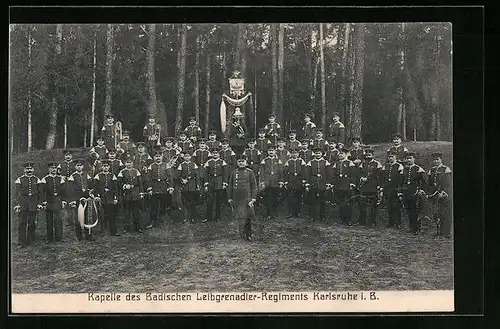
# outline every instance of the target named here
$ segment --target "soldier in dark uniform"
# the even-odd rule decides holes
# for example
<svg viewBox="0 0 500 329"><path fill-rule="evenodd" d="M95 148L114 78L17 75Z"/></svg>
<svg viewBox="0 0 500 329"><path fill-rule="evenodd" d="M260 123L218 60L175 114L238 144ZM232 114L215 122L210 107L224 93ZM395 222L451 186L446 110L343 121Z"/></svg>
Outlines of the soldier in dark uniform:
<svg viewBox="0 0 500 329"><path fill-rule="evenodd" d="M346 157L350 150L344 148L339 150L339 161L333 165L333 177L332 181L335 188L335 197L339 210L342 223L348 225L352 225L351 212L351 201L350 203L351 192L356 188L356 184L359 180L358 172L356 165Z"/></svg>
<svg viewBox="0 0 500 329"><path fill-rule="evenodd" d="M201 139L199 143L199 147L193 154L193 160L199 167L203 167L205 163L209 160L210 156L211 155L207 145L204 139Z"/></svg>
<svg viewBox="0 0 500 329"><path fill-rule="evenodd" d="M451 210L452 190L452 170L447 166L443 165L442 158L442 153L432 153L434 165L428 172L428 194L431 201L437 205L437 207L434 218L438 224L436 235L448 238L451 236L452 232Z"/></svg>
<svg viewBox="0 0 500 329"><path fill-rule="evenodd" d="M270 140L272 146L276 148L278 139L282 134L282 129L280 125L276 120L276 116L274 114L270 114L272 115L269 115L269 122L265 125L264 130L268 139Z"/></svg>
<svg viewBox="0 0 500 329"><path fill-rule="evenodd" d="M406 161L406 165L403 170L403 182L402 187L404 203L408 214L410 225L409 233L418 234L420 231L420 222L418 218L419 208L419 203L422 197L421 190L425 185L425 171L419 166L415 164L415 153L409 152L405 155Z"/></svg>
<svg viewBox="0 0 500 329"><path fill-rule="evenodd" d="M57 167L57 173L62 176L66 178L70 176L75 170L75 165L71 151L65 149L64 154L64 161L60 163Z"/></svg>
<svg viewBox="0 0 500 329"><path fill-rule="evenodd" d="M143 129L143 137L146 142L147 140L148 146L148 151L152 153L158 143L158 139L162 137L160 136L159 132L161 131L161 125L157 124L156 120L154 115L149 115L148 120L148 124L145 125Z"/></svg>
<svg viewBox="0 0 500 329"><path fill-rule="evenodd" d="M389 228L395 226L400 229L401 225L401 205L400 198L403 196L399 192L402 182L403 165L396 161L396 154L391 151L387 151L387 163L382 167L381 180L380 184L382 193L385 200L388 216L389 217L387 227Z"/></svg>
<svg viewBox="0 0 500 329"><path fill-rule="evenodd" d="M235 168L236 164L236 155L234 151L229 147L229 143L227 139L224 139L221 144L221 149L219 153L220 153L221 159L225 161L229 167L229 171L230 169L231 171Z"/></svg>
<svg viewBox="0 0 500 329"><path fill-rule="evenodd" d="M115 149L111 149L108 154L108 158L110 167L110 170L116 177L120 171L125 167L122 161L116 158L116 151ZM102 170L100 167L98 171L97 169L97 173L101 171Z"/></svg>
<svg viewBox="0 0 500 329"><path fill-rule="evenodd" d="M230 144L232 149L237 155L241 155L244 151L246 144L246 134L247 130L243 123L242 123L240 118L235 116L233 119L233 123L229 132L230 138Z"/></svg>
<svg viewBox="0 0 500 329"><path fill-rule="evenodd" d="M47 238L47 242L61 241L63 232L62 218L60 212L67 204L66 199L65 180L62 176L57 174L57 164L53 162L48 163L49 173L41 179L40 190L40 196L43 204L46 210Z"/></svg>
<svg viewBox="0 0 500 329"><path fill-rule="evenodd" d="M141 233L143 232L141 218L142 199L144 198L143 178L139 170L133 167L133 158L130 156L124 160L125 164L125 168L121 170L117 176L118 182L118 189L122 195L121 198L125 212L125 230L131 232L131 227L130 220L132 219L135 232Z"/></svg>
<svg viewBox="0 0 500 329"><path fill-rule="evenodd" d="M197 124L196 118L194 117L190 117L189 121L189 125L184 129L184 132L189 139L194 136L197 138L197 139L201 137L201 133L202 133L201 129Z"/></svg>
<svg viewBox="0 0 500 329"><path fill-rule="evenodd" d="M329 142L329 147L325 157L327 161L331 163L332 164L336 163L338 160L338 155L339 151L337 148L336 141L333 139L332 138Z"/></svg>
<svg viewBox="0 0 500 329"><path fill-rule="evenodd" d="M30 245L35 241L36 221L37 211L43 209L42 202L43 202L40 197L39 186L41 182L39 178L33 175L33 162L28 162L24 164L24 174L15 180L15 184L16 188L17 204L14 208L19 214L19 229L18 227L19 237L18 244L21 248Z"/></svg>
<svg viewBox="0 0 500 329"><path fill-rule="evenodd" d="M150 155L150 154L146 152L146 147L144 142L140 142L138 143L137 144L137 154L134 156L134 160L133 167L139 170L140 170L141 174L144 176L149 166L153 161L153 159Z"/></svg>
<svg viewBox="0 0 500 329"><path fill-rule="evenodd" d="M178 158L180 153L179 150L174 147L174 139L171 137L167 137L165 140L165 147L161 149L161 151L163 155L163 162L167 163L167 164L171 162L172 159Z"/></svg>
<svg viewBox="0 0 500 329"><path fill-rule="evenodd" d="M307 182L306 189L310 190L312 196L311 205L312 209L311 214L311 220L325 220L325 214L327 191L331 189L331 164L322 157L322 149L317 147L314 151L314 158L306 164L306 180Z"/></svg>
<svg viewBox="0 0 500 329"><path fill-rule="evenodd" d="M117 154L120 158L126 153L131 155L132 157L136 155L137 151L137 147L136 146L130 139L130 132L128 131L123 131L123 137L122 141L119 142L116 147Z"/></svg>
<svg viewBox="0 0 500 329"><path fill-rule="evenodd" d="M309 148L309 141L307 140L303 140L301 144L301 148L299 151L299 157L305 161L306 163L306 164L313 159L313 153L312 149Z"/></svg>
<svg viewBox="0 0 500 329"><path fill-rule="evenodd" d="M327 151L328 147L328 143L323 137L323 131L322 133L321 129L317 129L315 133L315 137L312 141L311 139L310 146L311 150L313 150L320 149L322 152L323 153Z"/></svg>
<svg viewBox="0 0 500 329"><path fill-rule="evenodd" d="M296 131L294 130L290 130L289 134L289 138L286 145L286 148L290 151L294 149L298 150L301 148L301 144L300 141L297 140L296 135Z"/></svg>
<svg viewBox="0 0 500 329"><path fill-rule="evenodd" d="M224 193L227 186L227 180L229 173L229 168L226 162L220 158L220 154L216 148L212 152L212 158L207 161L204 166L205 180L204 186L205 190L208 194L206 216L202 222L206 222L212 219L214 203L215 205L215 215L216 221L220 220L221 207L224 199Z"/></svg>
<svg viewBox="0 0 500 329"><path fill-rule="evenodd" d="M105 141L105 145L108 150L111 148L115 148L117 143L116 139L115 138L115 132L116 134L114 119L110 114L106 115L106 122L102 128L101 130L101 134L103 137Z"/></svg>
<svg viewBox="0 0 500 329"><path fill-rule="evenodd" d="M186 153L184 157L184 161L179 165L177 169L178 173L177 175L180 179L181 185L181 190L183 202L184 206L187 211L187 218L185 218L184 222L187 222L188 218L193 223L195 222L196 212L196 207L197 197L200 190L200 169L198 165L191 161L191 154Z"/></svg>
<svg viewBox="0 0 500 329"><path fill-rule="evenodd" d="M179 139L177 143L177 144L180 148L180 152L183 153L188 153L191 155L194 151L194 146L191 141L187 138L187 134L184 132L180 132L179 135Z"/></svg>
<svg viewBox="0 0 500 329"><path fill-rule="evenodd" d="M396 157L396 161L400 163L404 166L406 165L405 158L406 153L408 153L408 149L402 145L402 141L403 137L401 134L394 134L392 139L393 145L386 151L390 152L395 153Z"/></svg>
<svg viewBox="0 0 500 329"><path fill-rule="evenodd" d="M215 131L211 130L208 137L209 139L206 143L210 151L214 150L215 149L220 149L221 145L220 141L217 140L217 136Z"/></svg>
<svg viewBox="0 0 500 329"><path fill-rule="evenodd" d="M266 133L264 129L262 128L261 128L258 133L258 137L256 140L256 148L264 154L267 154L269 148L272 144L270 140L266 137Z"/></svg>
<svg viewBox="0 0 500 329"><path fill-rule="evenodd" d="M380 181L382 170L382 166L380 162L374 159L372 149L366 149L364 156L364 160L360 166L361 172L361 176L359 186L359 191L361 196L359 204L359 218L358 223L361 225L366 225L366 218L367 208L369 208L370 214L370 219L368 224L376 226L376 215L377 193L380 187Z"/></svg>
<svg viewBox="0 0 500 329"><path fill-rule="evenodd" d="M228 180L228 201L234 210L234 215L238 222L239 226L239 233L241 238L251 242L252 239L251 221L255 218L254 202L255 204L257 193L257 185L255 176L252 170L247 167L246 157L243 153L237 160L237 168L232 171Z"/></svg>
<svg viewBox="0 0 500 329"><path fill-rule="evenodd" d="M146 180L147 192L150 196L150 221L146 228L148 229L154 226L160 226L162 222L162 217L165 215L167 206L168 198L173 192L174 186L173 177L169 175L167 163L162 162L163 154L158 150L154 156L154 161L147 169Z"/></svg>
<svg viewBox="0 0 500 329"><path fill-rule="evenodd" d="M286 182L289 187L289 209L290 213L288 217L298 217L301 209L302 200L302 196L304 188L304 184L306 183L306 164L304 160L298 157L298 148L293 148L291 151L291 158L286 161L284 167L285 176Z"/></svg>
<svg viewBox="0 0 500 329"><path fill-rule="evenodd" d="M345 127L343 123L338 119L340 119L340 115L338 112L334 112L332 117L332 121L329 126L329 132L328 137L334 139L335 139L340 142L345 143Z"/></svg>
<svg viewBox="0 0 500 329"><path fill-rule="evenodd" d="M260 176L260 189L265 190L267 213L267 219L276 218L277 214L278 203L279 189L283 187L283 163L277 158L275 149L272 145L268 151L268 156L261 161Z"/></svg>
<svg viewBox="0 0 500 329"><path fill-rule="evenodd" d="M316 124L311 121L311 116L310 114L306 114L305 113L304 118L305 123L302 129L303 135L303 139L307 141L307 145L314 137L314 133L316 129Z"/></svg>
<svg viewBox="0 0 500 329"><path fill-rule="evenodd" d="M104 142L105 142L103 137L101 135L97 140L97 145L91 148L90 152L89 150L90 155L93 160L101 159L105 159L107 156L108 150L105 145Z"/></svg>
<svg viewBox="0 0 500 329"><path fill-rule="evenodd" d="M66 181L67 183L71 184L71 200L70 204L73 210L70 216L75 224L75 233L78 240L81 241L83 233L85 233L85 238L90 240L94 239L89 235L88 229L82 232L82 228L79 223L76 215L78 204L80 198L88 198L90 190L93 188L93 184L92 177L88 173L84 171L84 161L81 159L77 159L75 162L75 172L68 177Z"/></svg>
<svg viewBox="0 0 500 329"><path fill-rule="evenodd" d="M352 147L350 150L349 154L349 158L356 166L360 166L364 157L364 151L361 147L361 141L359 137L353 137L352 140Z"/></svg>
<svg viewBox="0 0 500 329"><path fill-rule="evenodd" d="M117 230L116 220L118 211L118 197L119 193L117 176L112 172L110 170L110 160L103 160L101 164L103 169L94 176L94 186L98 195L101 200L101 204L103 209L103 217L101 223L102 231L108 231L110 235L118 236L120 235Z"/></svg>
<svg viewBox="0 0 500 329"><path fill-rule="evenodd" d="M262 154L262 152L256 148L255 149L256 142L255 144L255 140L249 140L247 144L248 144L248 147L244 152L245 155L250 169L252 169L256 177L256 178L258 182L258 177L259 173L260 165Z"/></svg>
<svg viewBox="0 0 500 329"><path fill-rule="evenodd" d="M276 149L276 156L280 159L282 163L285 163L290 157L290 152L285 147L285 139L280 137L278 140L277 146Z"/></svg>

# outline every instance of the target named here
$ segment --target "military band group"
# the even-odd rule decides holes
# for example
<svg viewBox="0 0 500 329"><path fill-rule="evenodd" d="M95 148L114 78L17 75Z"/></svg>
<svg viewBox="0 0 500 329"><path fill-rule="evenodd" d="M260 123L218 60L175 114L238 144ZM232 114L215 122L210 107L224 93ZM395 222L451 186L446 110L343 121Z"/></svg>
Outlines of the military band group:
<svg viewBox="0 0 500 329"><path fill-rule="evenodd" d="M266 220L276 220L280 204L285 203L288 217L306 217L312 221L325 220L331 216L331 210L327 213L327 203L338 207L341 224L376 226L378 209L383 206L388 212L388 227L401 228L401 217L404 210L408 215L411 233L419 234L421 227L419 215L423 198L431 200L436 206L434 216L437 226L437 235L449 237L451 233L451 169L442 163L442 153L432 153L434 165L426 171L415 163L416 154L406 149L399 134L394 135L384 161L376 160L372 147L362 144L360 138L350 140L350 149L345 147L345 129L335 112L324 138L322 129L318 129L309 115L305 115L301 141L293 129L285 139L281 127L272 114L266 126L259 130L257 139L247 137L246 129L240 118L235 118L229 138L220 140L215 131L211 131L205 141L194 117L190 119L190 125L176 137L161 137L160 128L154 117L150 117L143 134L144 142L133 143L128 131L117 132L113 116L108 116L96 144L85 159L73 159L72 151L65 151L63 161L48 163L48 172L35 177L32 162L24 164L24 174L15 180L17 204L14 208L19 215L19 246L28 246L34 241L37 213L45 210L47 227L46 238L48 242L61 241L63 228L61 210L68 213L78 240L94 240L92 232L97 221L103 231L118 236L122 230L139 233L161 225L174 209L184 212L184 223L220 221L222 207L227 207L238 224L241 239L252 240L252 222L255 218L255 205L266 207ZM206 206L203 216L197 215L197 207L202 201ZM118 230L117 215L123 211L124 225ZM357 218L352 218L352 206L357 206L359 210ZM144 224L142 218L146 209L149 214L148 219Z"/></svg>

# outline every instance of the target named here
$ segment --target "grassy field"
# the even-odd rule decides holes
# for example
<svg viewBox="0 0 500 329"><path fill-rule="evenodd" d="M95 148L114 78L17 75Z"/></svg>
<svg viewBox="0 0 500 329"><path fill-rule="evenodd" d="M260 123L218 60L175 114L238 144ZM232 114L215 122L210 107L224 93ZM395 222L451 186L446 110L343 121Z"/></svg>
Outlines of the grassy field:
<svg viewBox="0 0 500 329"><path fill-rule="evenodd" d="M453 241L434 238L432 227L428 226L421 236L406 234L407 218L403 216L405 228L397 230L383 228L386 221L385 209L380 211L377 228L341 226L338 222L337 208L329 207L332 215L327 222L312 222L299 218L286 219L282 217L272 221L259 221L263 229L257 241L245 242L237 239L236 223L226 215L219 223L184 224L180 216L167 218L164 227L148 230L143 234L126 234L119 237L102 236L96 229L96 242L77 242L70 224L64 223L64 243L44 244L45 220L43 214L38 217L37 240L33 246L20 249L14 248L17 241L17 218L11 218L12 274L12 291L16 293L39 293L105 291L136 292L195 291L322 290L398 290L453 289ZM436 151L444 152L446 165L451 162L451 142L421 143L407 145L418 154L418 163L428 169L430 162L430 153ZM40 164L51 159L53 153L46 151L29 156ZM379 155L388 145L377 145L375 156ZM27 161L27 154L15 157L14 162ZM258 217L262 218L262 209L258 209ZM431 210L426 207L424 214Z"/></svg>

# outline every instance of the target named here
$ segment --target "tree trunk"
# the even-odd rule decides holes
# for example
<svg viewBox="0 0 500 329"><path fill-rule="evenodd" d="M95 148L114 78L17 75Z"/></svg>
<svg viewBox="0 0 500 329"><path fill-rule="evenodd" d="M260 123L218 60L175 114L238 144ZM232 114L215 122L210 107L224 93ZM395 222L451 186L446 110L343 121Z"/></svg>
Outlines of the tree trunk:
<svg viewBox="0 0 500 329"><path fill-rule="evenodd" d="M149 33L147 53L147 63L148 67L147 72L148 98L148 114L157 117L157 98L156 94L155 71L155 42L156 28L155 24L149 24Z"/></svg>
<svg viewBox="0 0 500 329"><path fill-rule="evenodd" d="M28 84L28 119L27 128L28 148L28 152L31 152L32 148L32 118L31 95L31 84ZM28 26L28 73L30 77L31 75L32 57L32 47L31 30L31 26Z"/></svg>
<svg viewBox="0 0 500 329"><path fill-rule="evenodd" d="M56 96L58 93L58 87L57 82L53 81L54 86L52 92L52 105L49 110L49 128L46 143L46 149L54 149L55 143L57 132L57 122L58 110ZM55 55L53 59L54 63L59 63L60 57L62 50L62 24L57 24L56 29L56 38ZM31 118L28 119L31 121Z"/></svg>
<svg viewBox="0 0 500 329"><path fill-rule="evenodd" d="M326 127L326 87L325 74L324 55L323 42L324 44L323 31L323 25L321 22L319 25L319 42L320 56L321 78L321 124L324 134Z"/></svg>
<svg viewBox="0 0 500 329"><path fill-rule="evenodd" d="M365 43L364 39L365 27L365 23L360 23L355 26L356 34L356 42L355 53L356 59L355 66L354 79L355 83L354 102L353 110L352 114L351 131L352 137L362 137L362 119L363 97L364 68Z"/></svg>
<svg viewBox="0 0 500 329"><path fill-rule="evenodd" d="M200 94L200 83L199 68L200 64L199 63L200 55L199 40L199 36L197 36L195 41L196 45L195 64L195 76L194 97L194 115L198 124L200 121L199 119L200 115L200 106L199 102Z"/></svg>
<svg viewBox="0 0 500 329"><path fill-rule="evenodd" d="M176 135L182 130L184 103L185 76L186 58L186 50L187 32L187 28L186 24L182 24L181 29L181 33L180 37L181 41L180 47L178 53L178 77L177 100L177 104L175 124L175 133Z"/></svg>
<svg viewBox="0 0 500 329"><path fill-rule="evenodd" d="M280 122L284 122L284 114L283 110L284 102L284 23L279 23L278 46L278 99L277 118Z"/></svg>
<svg viewBox="0 0 500 329"><path fill-rule="evenodd" d="M208 138L209 127L210 117L210 96L211 88L210 90L211 78L211 59L210 54L211 53L207 52L206 63L206 74L205 95L206 96L205 103L205 109L206 107L205 116L205 138Z"/></svg>
<svg viewBox="0 0 500 329"><path fill-rule="evenodd" d="M93 71L92 94L91 112L90 127L90 145L93 146L94 144L94 140L96 128L95 123L96 119L95 116L96 94L96 75L97 69L96 65L97 51L97 26L95 32L94 30L93 55Z"/></svg>
<svg viewBox="0 0 500 329"><path fill-rule="evenodd" d="M441 122L440 113L441 109L440 96L440 88L441 84L437 83L436 98L436 129L435 136L436 140L441 140ZM436 35L436 64L437 81L441 81L440 62L440 52L439 35Z"/></svg>
<svg viewBox="0 0 500 329"><path fill-rule="evenodd" d="M112 73L114 52L113 29L113 24L107 24L107 36L106 43L107 47L106 62L106 72L105 95L105 106L104 110L106 115L112 114L111 108L112 106Z"/></svg>
<svg viewBox="0 0 500 329"><path fill-rule="evenodd" d="M312 44L314 27L312 23L307 30L307 36L309 40L305 42L306 46L305 45L306 51L306 64L308 69L309 85L309 107L308 111L313 111L314 92L315 94L314 83L314 72L313 63L314 55L313 57L314 49Z"/></svg>
<svg viewBox="0 0 500 329"><path fill-rule="evenodd" d="M346 100L347 103L345 115L344 122L346 134L345 139L349 141L352 136L352 127L351 123L352 119L352 115L354 104L354 92L355 86L354 73L356 57L355 56L355 51L356 47L355 42L356 40L354 36L355 29L354 25L351 25L351 29L349 45L348 64L348 88Z"/></svg>
<svg viewBox="0 0 500 329"><path fill-rule="evenodd" d="M246 27L246 24L240 23L239 23L237 27L237 31L236 48L234 56L234 65L233 63L234 70L237 70L241 72L243 77L245 77L245 74L243 65L246 65L243 60L245 49L245 42L244 35Z"/></svg>
<svg viewBox="0 0 500 329"><path fill-rule="evenodd" d="M272 114L276 114L278 107L278 91L277 56L277 48L276 24L270 23L270 36L272 55Z"/></svg>
<svg viewBox="0 0 500 329"><path fill-rule="evenodd" d="M346 103L346 88L347 68L347 64L349 44L350 30L350 24L346 23L344 34L343 46L342 59L341 69L342 71L341 75L340 94L340 104L339 108L343 109L342 113L345 113Z"/></svg>

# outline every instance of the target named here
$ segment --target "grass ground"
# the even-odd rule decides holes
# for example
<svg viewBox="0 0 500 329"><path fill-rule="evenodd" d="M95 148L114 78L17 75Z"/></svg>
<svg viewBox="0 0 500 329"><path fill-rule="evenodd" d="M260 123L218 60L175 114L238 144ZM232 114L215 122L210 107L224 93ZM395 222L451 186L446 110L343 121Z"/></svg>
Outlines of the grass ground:
<svg viewBox="0 0 500 329"><path fill-rule="evenodd" d="M218 223L183 224L179 216L168 218L163 227L149 230L142 234L126 234L119 237L104 236L96 229L97 240L92 242L78 242L74 236L72 226L64 222L64 242L45 245L45 218L40 214L37 230L37 240L33 246L21 249L12 248L12 292L17 293L39 293L105 291L139 292L188 291L312 290L398 290L453 289L453 241L433 238L431 226L420 236L413 236L402 230L385 229L385 210L380 210L378 227L373 228L341 226L338 222L337 209L329 207L332 215L328 222L309 222L305 219L280 217L275 220L262 222L263 230L258 241L246 242L237 239L236 224L226 216ZM429 154L435 151L445 152L445 162L450 163L451 155L451 144L438 142L412 145L423 161L430 161ZM17 218L11 218L11 247L17 242ZM38 163L49 161L50 151L42 155L34 155ZM386 149L386 145L376 146L376 156ZM26 155L22 155L13 161L26 161ZM258 209L258 217L262 218L262 209ZM426 169L430 166L421 162ZM424 214L431 209L426 207Z"/></svg>

